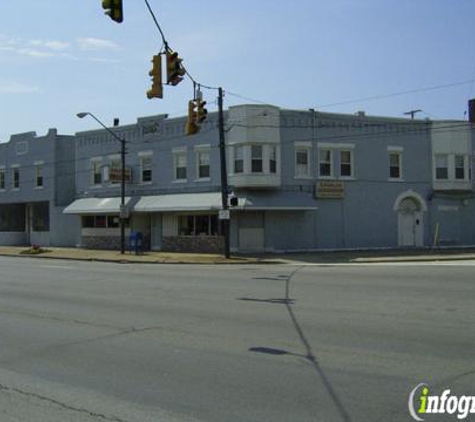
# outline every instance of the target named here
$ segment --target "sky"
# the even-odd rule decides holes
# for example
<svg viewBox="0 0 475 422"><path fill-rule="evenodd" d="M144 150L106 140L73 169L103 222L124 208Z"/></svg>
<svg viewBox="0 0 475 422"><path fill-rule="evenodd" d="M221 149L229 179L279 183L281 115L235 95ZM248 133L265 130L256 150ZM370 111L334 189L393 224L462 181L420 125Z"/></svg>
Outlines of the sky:
<svg viewBox="0 0 475 422"><path fill-rule="evenodd" d="M475 1L471 0L277 0L241 0L236 2L219 0L149 0L170 47L179 52L187 71L200 83L225 89L225 107L256 102L297 109L315 108L320 111L348 113L364 110L367 114L400 117L409 110L422 109L419 118L444 119L464 119L468 100L475 97ZM77 119L76 112L90 111L109 126L117 116L122 124L135 123L138 117L167 113L170 117L186 115L188 101L193 95L193 84L187 79L175 87L165 87L163 99L146 99L146 92L150 87L151 58L161 50L162 40L143 0L124 0L124 21L119 25L103 14L101 0L0 0L0 142L8 141L11 134L34 131L43 136L49 128L56 128L63 135L98 127L93 120ZM210 112L216 110L216 90L202 90Z"/></svg>

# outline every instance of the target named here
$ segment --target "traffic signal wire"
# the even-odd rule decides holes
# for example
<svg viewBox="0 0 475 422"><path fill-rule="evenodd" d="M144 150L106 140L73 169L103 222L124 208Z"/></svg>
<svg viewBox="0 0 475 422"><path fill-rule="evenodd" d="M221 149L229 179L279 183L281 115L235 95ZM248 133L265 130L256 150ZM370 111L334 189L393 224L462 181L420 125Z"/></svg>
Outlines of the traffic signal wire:
<svg viewBox="0 0 475 422"><path fill-rule="evenodd" d="M163 45L161 49L162 49L164 45L166 49L168 45L168 44L165 38L165 36L154 13L148 1L149 0L144 0L148 9L157 28L160 33L162 39Z"/></svg>
<svg viewBox="0 0 475 422"><path fill-rule="evenodd" d="M157 28L161 36L163 44L160 50L171 51L168 42L165 37L164 33L148 1L149 0L144 0L148 9ZM185 66L181 65L189 79L193 82L194 85L198 85L204 89L215 90L219 90L219 88L203 84L196 81L196 80L190 73Z"/></svg>

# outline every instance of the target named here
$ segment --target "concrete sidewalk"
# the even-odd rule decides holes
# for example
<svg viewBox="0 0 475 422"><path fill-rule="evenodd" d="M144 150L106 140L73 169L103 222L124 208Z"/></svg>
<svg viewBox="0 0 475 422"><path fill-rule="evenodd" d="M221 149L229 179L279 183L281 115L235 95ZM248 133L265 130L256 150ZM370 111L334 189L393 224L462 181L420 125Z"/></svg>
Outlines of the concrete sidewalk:
<svg viewBox="0 0 475 422"><path fill-rule="evenodd" d="M27 247L0 246L0 256L28 257L46 259L61 259L123 263L147 263L151 264L158 263L183 264L313 264L405 262L441 261L454 260L475 260L475 249L425 249L403 250L344 251L274 254L252 255L231 254L231 259L225 259L222 255L216 254L183 253L163 252L148 252L138 255L128 252L123 255L118 251L100 250L93 250L77 248L62 248L56 247L46 248L47 252L36 254L21 254L30 248Z"/></svg>
<svg viewBox="0 0 475 422"><path fill-rule="evenodd" d="M270 259L276 259L285 263L310 263L314 264L347 263L372 263L395 262L413 262L436 261L475 260L475 248L453 248L449 249L398 249L378 250L356 251L340 251L304 253L291 253L279 255L266 255L262 257Z"/></svg>
<svg viewBox="0 0 475 422"><path fill-rule="evenodd" d="M22 254L29 249L27 246L22 247L10 246L0 246L0 256L9 256L48 259L60 259L86 261L113 262L118 263L147 263L151 264L158 263L183 264L243 264L266 263L278 263L278 261L267 258L256 256L249 257L243 256L232 256L228 260L221 255L215 254L182 253L162 252L148 252L136 255L127 251L123 256L119 251L101 250L93 250L77 248L69 248L49 247L45 248L47 252L36 254Z"/></svg>

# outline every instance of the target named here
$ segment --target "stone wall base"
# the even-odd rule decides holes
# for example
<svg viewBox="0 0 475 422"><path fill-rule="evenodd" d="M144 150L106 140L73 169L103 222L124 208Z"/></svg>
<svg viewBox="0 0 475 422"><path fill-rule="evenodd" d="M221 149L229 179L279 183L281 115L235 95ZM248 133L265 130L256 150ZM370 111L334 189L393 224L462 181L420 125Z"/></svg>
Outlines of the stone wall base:
<svg viewBox="0 0 475 422"><path fill-rule="evenodd" d="M110 250L120 250L121 244L121 240L120 236L81 236L81 246L87 249ZM150 250L150 236L144 236L143 240L142 249L143 251ZM129 243L129 238L127 235L125 239L126 245L126 250L130 250Z"/></svg>
<svg viewBox="0 0 475 422"><path fill-rule="evenodd" d="M184 252L207 253L219 253L223 251L224 247L224 237L220 236L170 236L162 238L162 250L172 252Z"/></svg>

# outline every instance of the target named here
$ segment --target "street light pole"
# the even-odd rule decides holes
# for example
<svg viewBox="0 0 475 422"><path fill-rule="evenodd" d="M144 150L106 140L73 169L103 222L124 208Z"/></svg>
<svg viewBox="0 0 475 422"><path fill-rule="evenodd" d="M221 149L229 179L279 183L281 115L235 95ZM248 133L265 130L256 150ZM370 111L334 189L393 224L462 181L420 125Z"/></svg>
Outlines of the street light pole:
<svg viewBox="0 0 475 422"><path fill-rule="evenodd" d="M220 86L219 90L218 99L219 139L220 160L221 180L221 190L222 208L224 212L229 210L228 197L229 193L227 175L226 159L225 136L224 124L223 101L223 90ZM229 216L225 216L228 217L222 220L222 225L224 237L224 254L225 258L230 258L230 221Z"/></svg>
<svg viewBox="0 0 475 422"><path fill-rule="evenodd" d="M111 130L102 123L96 116L89 112L81 112L76 114L78 118L83 118L89 115L91 117L105 129L109 133L118 141L121 143L121 202L119 220L120 218L121 248L121 254L125 254L125 157L126 151L125 146L126 142L124 138L121 138Z"/></svg>

